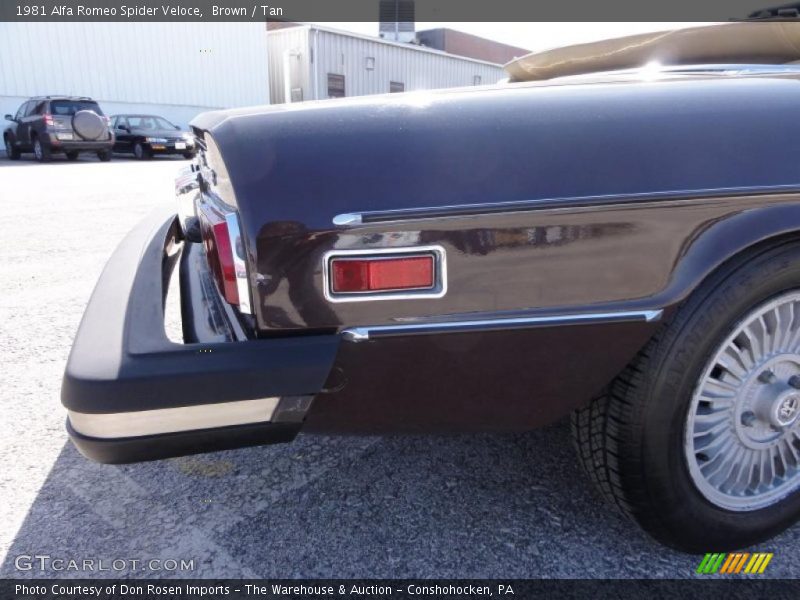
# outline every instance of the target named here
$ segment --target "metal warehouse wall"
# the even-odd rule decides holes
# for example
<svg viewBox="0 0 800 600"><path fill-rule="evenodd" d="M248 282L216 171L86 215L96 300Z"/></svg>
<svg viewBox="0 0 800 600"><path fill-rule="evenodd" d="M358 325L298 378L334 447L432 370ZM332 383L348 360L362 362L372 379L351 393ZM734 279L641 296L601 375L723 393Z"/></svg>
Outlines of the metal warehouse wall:
<svg viewBox="0 0 800 600"><path fill-rule="evenodd" d="M283 55L285 50L299 50L301 57L292 59L292 86L302 85L304 100L327 98L327 73L344 74L346 96L389 93L389 81L402 82L407 91L476 85L476 76L481 84L493 84L507 76L501 66L450 55L410 45L390 43L308 27L297 27L268 32L268 42L270 58L270 91L272 103L284 103L284 66ZM374 69L367 69L367 58L374 59Z"/></svg>
<svg viewBox="0 0 800 600"><path fill-rule="evenodd" d="M309 27L290 27L267 32L267 40L269 63L269 87L271 103L281 103L285 102L284 56L287 51L295 54L288 64L291 72L291 86L301 88L304 94L303 99L314 99L309 90L310 77L309 62L310 57L309 32Z"/></svg>
<svg viewBox="0 0 800 600"><path fill-rule="evenodd" d="M19 104L28 96L54 94L87 95L99 100L106 113L152 110L183 124L202 110L269 103L268 84L267 44L264 23L2 23L0 31L0 114L15 112Z"/></svg>

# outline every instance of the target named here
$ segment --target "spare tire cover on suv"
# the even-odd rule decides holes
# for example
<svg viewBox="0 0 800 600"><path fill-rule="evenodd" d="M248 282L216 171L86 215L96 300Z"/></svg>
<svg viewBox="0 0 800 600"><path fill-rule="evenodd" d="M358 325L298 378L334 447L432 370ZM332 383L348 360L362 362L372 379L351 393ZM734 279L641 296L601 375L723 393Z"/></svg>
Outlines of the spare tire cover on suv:
<svg viewBox="0 0 800 600"><path fill-rule="evenodd" d="M86 140L98 140L106 133L107 129L104 119L95 112L90 110L80 110L75 113L72 118L72 126L75 132L82 138Z"/></svg>

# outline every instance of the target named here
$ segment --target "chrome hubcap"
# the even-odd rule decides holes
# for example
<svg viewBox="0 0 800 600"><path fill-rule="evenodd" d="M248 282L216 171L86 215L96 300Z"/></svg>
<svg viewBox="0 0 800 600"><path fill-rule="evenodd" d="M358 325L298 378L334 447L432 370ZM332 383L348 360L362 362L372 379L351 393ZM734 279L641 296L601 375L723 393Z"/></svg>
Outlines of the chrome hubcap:
<svg viewBox="0 0 800 600"><path fill-rule="evenodd" d="M34 153L37 159L41 158L42 154L42 152L41 143L37 140L34 145Z"/></svg>
<svg viewBox="0 0 800 600"><path fill-rule="evenodd" d="M800 488L800 290L782 295L754 309L736 325L732 334L719 346L706 368L695 390L689 410L685 433L685 456L693 482L705 498L721 508L738 511L759 509L779 501Z"/></svg>

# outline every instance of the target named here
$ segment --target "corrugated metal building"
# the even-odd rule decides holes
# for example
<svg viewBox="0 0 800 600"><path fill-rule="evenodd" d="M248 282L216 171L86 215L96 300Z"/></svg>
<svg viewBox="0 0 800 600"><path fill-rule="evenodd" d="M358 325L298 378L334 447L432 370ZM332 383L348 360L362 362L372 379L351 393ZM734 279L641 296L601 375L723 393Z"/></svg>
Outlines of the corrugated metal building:
<svg viewBox="0 0 800 600"><path fill-rule="evenodd" d="M269 102L267 43L264 23L1 23L0 29L0 114L15 113L21 103L30 96L54 94L89 96L99 101L106 114L137 112L159 114L180 125L185 125L198 113L210 109L265 104Z"/></svg>
<svg viewBox="0 0 800 600"><path fill-rule="evenodd" d="M270 99L272 103L294 102L343 96L352 96L497 83L506 76L501 66L497 64L449 54L421 46L385 40L313 25L300 25L270 30L267 35L270 79Z"/></svg>

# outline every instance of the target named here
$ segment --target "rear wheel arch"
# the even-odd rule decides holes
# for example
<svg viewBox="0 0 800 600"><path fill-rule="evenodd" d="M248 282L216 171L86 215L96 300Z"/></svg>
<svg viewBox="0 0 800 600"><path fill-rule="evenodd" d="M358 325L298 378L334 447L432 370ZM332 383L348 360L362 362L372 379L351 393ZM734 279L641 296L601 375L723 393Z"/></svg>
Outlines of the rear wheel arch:
<svg viewBox="0 0 800 600"><path fill-rule="evenodd" d="M677 307L704 286L707 281L762 252L770 250L774 247L785 243L800 242L800 203L769 206L754 210L743 211L716 223L697 236L681 255L674 269L668 286L653 298L653 303L663 307Z"/></svg>
<svg viewBox="0 0 800 600"><path fill-rule="evenodd" d="M793 231L781 232L769 237L754 242L742 247L738 251L717 264L691 289L685 299L689 299L696 293L701 293L702 288L708 285L708 281L713 281L718 278L723 278L729 273L751 260L766 252L770 252L782 246L795 245L800 245L800 224L797 229Z"/></svg>

